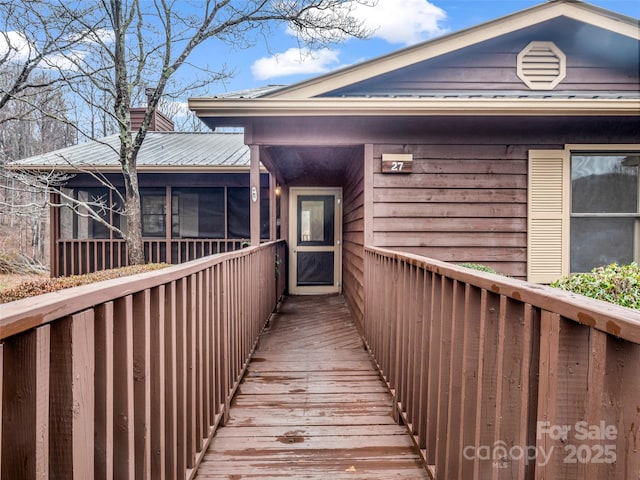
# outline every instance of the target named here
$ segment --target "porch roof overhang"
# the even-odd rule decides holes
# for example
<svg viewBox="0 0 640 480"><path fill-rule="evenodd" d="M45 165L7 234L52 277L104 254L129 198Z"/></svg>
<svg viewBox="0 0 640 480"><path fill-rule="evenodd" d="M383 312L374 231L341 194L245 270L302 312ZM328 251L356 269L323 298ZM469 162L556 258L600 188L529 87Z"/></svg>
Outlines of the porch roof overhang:
<svg viewBox="0 0 640 480"><path fill-rule="evenodd" d="M189 107L200 118L211 127L226 125L246 125L249 119L265 117L327 117L380 116L384 117L401 116L597 116L640 116L640 98L441 98L331 98L294 99L270 98L244 99L196 98L189 99Z"/></svg>

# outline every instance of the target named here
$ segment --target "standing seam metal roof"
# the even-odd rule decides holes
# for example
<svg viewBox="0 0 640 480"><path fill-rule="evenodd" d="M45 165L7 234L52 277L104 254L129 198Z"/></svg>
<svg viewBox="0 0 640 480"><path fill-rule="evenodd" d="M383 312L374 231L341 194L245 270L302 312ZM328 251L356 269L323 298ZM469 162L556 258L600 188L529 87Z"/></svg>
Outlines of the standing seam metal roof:
<svg viewBox="0 0 640 480"><path fill-rule="evenodd" d="M244 143L244 135L240 133L148 132L137 159L137 167L159 167L163 168L178 167L248 167L250 162L249 149ZM9 163L9 166L29 169L47 167L69 168L92 167L119 167L118 152L120 145L119 136L115 134L110 136Z"/></svg>

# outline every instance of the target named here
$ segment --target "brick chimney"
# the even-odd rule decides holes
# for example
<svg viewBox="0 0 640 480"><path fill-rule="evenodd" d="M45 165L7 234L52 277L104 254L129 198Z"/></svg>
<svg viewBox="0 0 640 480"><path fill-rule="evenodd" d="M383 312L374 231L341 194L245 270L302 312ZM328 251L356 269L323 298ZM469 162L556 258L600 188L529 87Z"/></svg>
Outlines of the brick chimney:
<svg viewBox="0 0 640 480"><path fill-rule="evenodd" d="M170 119L160 112L156 110L153 115L149 127L149 131L169 132L174 130L174 124ZM133 133L138 130L143 121L146 109L145 107L130 108L131 124L131 129Z"/></svg>
<svg viewBox="0 0 640 480"><path fill-rule="evenodd" d="M174 123L167 117L158 110L156 109L153 114L149 127L149 131L167 132L174 131ZM136 108L130 108L131 126L131 131L134 132L138 130L143 121L146 109L145 107L138 107ZM147 97L153 95L154 89L146 89Z"/></svg>

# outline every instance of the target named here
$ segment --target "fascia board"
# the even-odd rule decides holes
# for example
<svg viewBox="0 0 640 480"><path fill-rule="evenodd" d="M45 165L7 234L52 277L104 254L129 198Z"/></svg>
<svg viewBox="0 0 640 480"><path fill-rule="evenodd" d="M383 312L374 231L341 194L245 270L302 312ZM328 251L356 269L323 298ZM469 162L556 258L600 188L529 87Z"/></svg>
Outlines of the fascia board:
<svg viewBox="0 0 640 480"><path fill-rule="evenodd" d="M598 116L611 115L634 116L640 115L640 99L551 99L520 98L508 99L425 98L314 98L312 99L252 99L233 100L223 99L189 99L189 106L201 118L221 118L230 119L257 117L293 117L334 116L338 117L353 116L497 116L503 115L526 116L537 115Z"/></svg>

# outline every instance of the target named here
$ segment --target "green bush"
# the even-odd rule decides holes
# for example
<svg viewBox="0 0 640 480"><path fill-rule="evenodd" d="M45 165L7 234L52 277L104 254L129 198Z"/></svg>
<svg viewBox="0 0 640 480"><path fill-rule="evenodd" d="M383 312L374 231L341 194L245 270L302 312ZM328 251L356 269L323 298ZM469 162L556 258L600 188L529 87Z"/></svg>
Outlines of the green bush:
<svg viewBox="0 0 640 480"><path fill-rule="evenodd" d="M25 281L13 288L2 291L0 291L0 304L6 303L47 293L58 291L64 289L112 279L164 268L170 266L169 264L161 263L131 266L115 269L99 271L94 273L82 275L77 275L66 277L37 279Z"/></svg>
<svg viewBox="0 0 640 480"><path fill-rule="evenodd" d="M594 268L591 272L576 274L561 279L551 284L551 286L582 295L616 304L635 309L640 309L640 266L634 262L628 265L611 264L607 266Z"/></svg>
<svg viewBox="0 0 640 480"><path fill-rule="evenodd" d="M501 275L501 274L496 271L492 268L488 266L480 264L466 263L462 263L464 264L460 264L460 266L488 273L496 274Z"/></svg>

